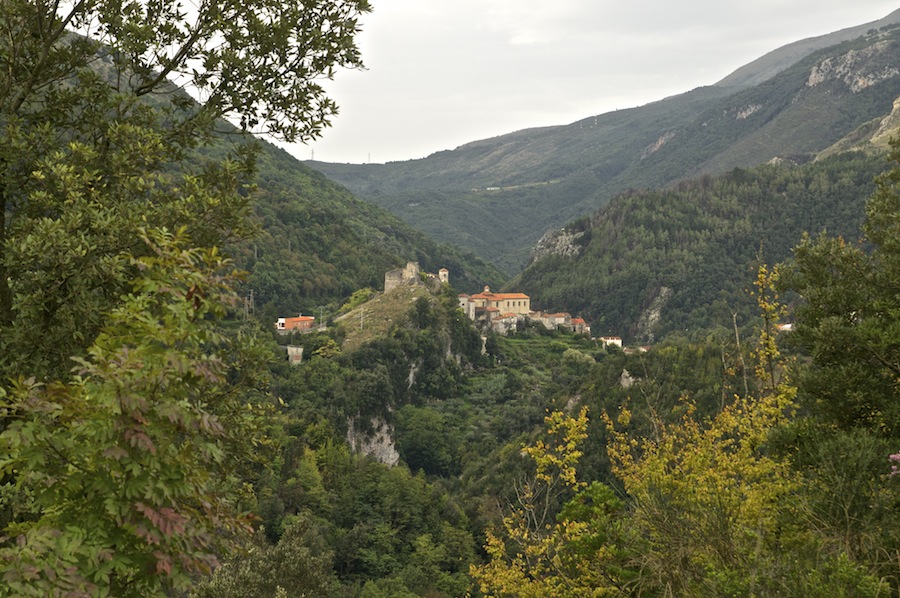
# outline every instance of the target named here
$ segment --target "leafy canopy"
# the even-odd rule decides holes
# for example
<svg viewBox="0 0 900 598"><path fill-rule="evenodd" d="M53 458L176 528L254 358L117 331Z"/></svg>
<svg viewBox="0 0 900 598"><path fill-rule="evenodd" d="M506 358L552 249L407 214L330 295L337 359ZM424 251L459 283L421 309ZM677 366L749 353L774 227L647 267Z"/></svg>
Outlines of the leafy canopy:
<svg viewBox="0 0 900 598"><path fill-rule="evenodd" d="M249 529L237 469L243 456L257 449L255 439L262 437L264 411L254 411L239 391L245 378L255 376L252 367L224 361L231 343L253 343L248 338L227 338L217 331L215 323L235 301L229 263L214 250L191 249L183 232L145 237L153 254L133 260L140 274L83 359L78 359L78 373L71 382L42 384L33 378L17 380L8 391L0 389L6 428L0 435L0 471L9 481L5 487L22 500L5 532L16 539L0 544L0 566L5 584L14 595L43 596L61 588L111 595L146 595L161 587L186 585L191 574L210 571L231 536Z"/></svg>
<svg viewBox="0 0 900 598"><path fill-rule="evenodd" d="M856 244L824 235L814 239L807 236L796 249L784 286L798 293L803 299L797 310L796 340L812 355L812 363L799 380L800 400L814 413L842 429L864 428L896 441L900 432L900 324L900 169L900 144L894 142L891 157L895 167L877 179L876 191L866 205L863 242Z"/></svg>
<svg viewBox="0 0 900 598"><path fill-rule="evenodd" d="M209 570L234 539L248 531L246 513L253 501L244 484L263 435L259 418L266 411L257 390L265 381L255 369L264 359L251 332L221 333L221 321L235 306L235 270L217 249L252 230L247 221L256 149L238 146L220 161L187 162L185 158L211 139L222 116L239 121L243 129L269 133L290 141L318 136L336 110L318 83L341 66L362 66L354 39L366 1L203 1L189 8L176 1L79 0L56 2L9 0L0 4L0 445L0 595L161 595L186 586L192 575Z"/></svg>
<svg viewBox="0 0 900 598"><path fill-rule="evenodd" d="M74 2L8 1L0 9L0 233L0 376L30 371L40 377L66 375L69 354L81 354L99 330L103 313L115 305L134 272L119 257L123 252L143 251L136 231L143 226L177 229L185 225L196 243L210 247L247 233L245 218L251 188L246 186L254 168L254 151L240 147L217 164L209 161L193 168L183 161L188 152L210 140L220 116L240 121L244 128L268 132L287 140L304 140L319 134L337 108L324 94L318 80L332 76L337 66L362 66L353 37L358 30L358 14L369 10L365 1L325 0L299 3L265 0L254 2L202 2L191 11L178 2L85 0ZM198 105L170 77L204 101Z"/></svg>

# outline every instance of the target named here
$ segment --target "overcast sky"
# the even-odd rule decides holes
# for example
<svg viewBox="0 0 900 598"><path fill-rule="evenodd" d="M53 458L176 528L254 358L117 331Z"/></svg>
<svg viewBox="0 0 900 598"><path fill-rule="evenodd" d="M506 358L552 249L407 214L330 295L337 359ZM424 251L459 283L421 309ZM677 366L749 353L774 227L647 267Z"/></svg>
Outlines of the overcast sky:
<svg viewBox="0 0 900 598"><path fill-rule="evenodd" d="M567 124L586 117L640 105L717 82L736 69L787 43L878 20L900 7L896 0L634 0L372 0L373 12L364 17L359 41L367 70L341 71L326 87L341 109L320 141L286 148L299 159L360 163L414 159L470 142L532 127Z"/></svg>

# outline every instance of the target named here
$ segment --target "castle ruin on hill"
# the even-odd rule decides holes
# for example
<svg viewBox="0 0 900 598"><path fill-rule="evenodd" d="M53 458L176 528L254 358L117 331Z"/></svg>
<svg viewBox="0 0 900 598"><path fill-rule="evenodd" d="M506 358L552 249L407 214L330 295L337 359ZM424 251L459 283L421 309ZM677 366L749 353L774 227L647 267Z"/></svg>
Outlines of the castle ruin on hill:
<svg viewBox="0 0 900 598"><path fill-rule="evenodd" d="M403 286L412 286L423 285L429 282L432 286L436 284L449 283L449 271L445 268L441 268L436 274L420 272L419 263L410 261L404 267L389 271L385 273L384 284L384 292L387 293L396 288Z"/></svg>

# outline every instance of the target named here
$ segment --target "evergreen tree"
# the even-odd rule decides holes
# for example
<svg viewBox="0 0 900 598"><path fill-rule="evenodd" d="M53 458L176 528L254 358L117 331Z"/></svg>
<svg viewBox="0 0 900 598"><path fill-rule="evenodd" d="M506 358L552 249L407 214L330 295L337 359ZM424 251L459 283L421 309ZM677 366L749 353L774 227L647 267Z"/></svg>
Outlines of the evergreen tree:
<svg viewBox="0 0 900 598"><path fill-rule="evenodd" d="M799 383L801 401L816 416L845 430L859 427L896 440L900 435L900 283L900 145L894 142L891 158L894 168L878 178L876 191L866 205L866 219L863 226L864 237L858 244L822 235L815 239L808 237L795 249L794 261L784 284L803 298L796 311L797 324L792 336L812 355L812 363L803 372Z"/></svg>

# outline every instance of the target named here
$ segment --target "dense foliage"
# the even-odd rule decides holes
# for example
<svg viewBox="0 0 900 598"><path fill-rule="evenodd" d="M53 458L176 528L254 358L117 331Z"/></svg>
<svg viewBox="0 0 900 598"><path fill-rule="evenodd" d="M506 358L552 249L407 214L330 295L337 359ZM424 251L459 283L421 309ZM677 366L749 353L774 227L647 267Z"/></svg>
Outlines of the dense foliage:
<svg viewBox="0 0 900 598"><path fill-rule="evenodd" d="M794 265L757 269L752 338L737 325L688 336L672 334L645 353L605 349L588 339L526 326L509 338L487 335L482 349L447 289L438 295L396 296L408 311L382 335L360 342L356 314L367 309L373 318L389 295L358 302L330 336L312 335L300 339L311 358L276 375L277 391L288 403L290 447L268 475L261 505L267 535L278 550L305 537L298 551L320 561L332 595L387 595L596 596L881 596L899 586L895 563L900 537L894 514L900 495L888 458L897 448L890 410L898 395L889 373L896 341L896 299L893 286L895 203L894 172L880 179L863 227L867 237L859 249L825 238L800 244ZM390 429L401 461L394 469L346 453L341 443L360 434L376 437L384 424ZM868 299L874 322L842 287L843 272L855 274L858 291ZM395 512L384 501L414 481L417 488ZM788 312L796 319L796 336L775 331ZM800 295L791 309L779 303L780 286ZM805 351L809 345L812 361L781 356L782 350ZM220 585L250 578L222 569ZM844 377L836 390L827 381L864 367L869 373ZM825 340L844 341L857 350L833 351ZM882 378L887 385L869 396L870 382ZM841 409L867 398L866 409Z"/></svg>
<svg viewBox="0 0 900 598"><path fill-rule="evenodd" d="M896 168L879 178L877 190L866 206L866 218L863 228L864 235L859 241L826 235L816 237L806 236L795 250L795 261L785 284L804 298L797 310L796 342L809 351L814 362L799 380L808 408L842 430L862 426L888 438L897 439L900 434L900 406L896 401L900 387L900 307L898 300L900 293L900 171ZM894 162L900 160L900 149L895 149L892 155Z"/></svg>
<svg viewBox="0 0 900 598"><path fill-rule="evenodd" d="M222 247L246 234L255 150L242 146L202 165L184 158L211 139L217 119L228 116L291 141L318 135L336 109L315 79L331 76L336 67L361 65L354 39L358 14L369 9L365 2L216 2L186 13L178 2L36 2L13 0L0 5L0 424L0 594L7 596L89 595L156 596L189 585L194 576L210 571L237 538L248 533L252 494L244 490L256 471L252 464L269 426L257 418L267 410L262 362L253 327L225 335L220 322L236 307L234 266L220 255ZM200 106L166 79L171 75L204 98Z"/></svg>
<svg viewBox="0 0 900 598"><path fill-rule="evenodd" d="M774 324L783 312L775 293L780 271L759 270L757 300L762 316L753 385L708 417L698 415L696 401L685 396L680 416L650 409L652 428L642 433L634 429L632 408L648 413L639 400L601 414L608 433L606 446L614 477L587 482L575 469L584 452L583 411L577 418L555 413L547 418L548 430L555 443L526 446L544 488L570 487L571 500L558 508L556 520L532 516L543 511L539 494L522 485L498 532L488 532L488 563L471 568L480 590L485 596L888 596L900 586L895 560L900 549L900 529L893 515L900 501L900 490L887 465L891 444L882 442L886 430L865 416L849 414L850 433L832 426L828 412L814 408L798 415L794 377L799 369L804 379L831 375L856 359L815 355L813 368L783 360L777 346ZM896 220L896 192L882 184L870 207L867 229ZM805 272L816 266L840 273L839 256L799 252L797 269ZM865 391L867 382L850 378L844 386L844 402ZM879 245L875 253L890 263L894 250ZM823 398L813 386L805 391L816 406ZM609 488L623 483L625 502ZM827 251L831 239L821 239L814 250ZM800 314L800 325L815 325L816 319ZM801 289L808 294L822 290L817 284L808 284ZM896 295L882 306L896 311ZM886 274L883 260L870 273ZM828 308L847 316L840 306L827 301ZM896 325L896 313L883 322ZM886 431L895 443L897 433ZM548 462L558 467L548 472Z"/></svg>
<svg viewBox="0 0 900 598"><path fill-rule="evenodd" d="M48 596L65 589L80 595L154 595L161 586L183 586L196 574L211 571L233 537L249 530L251 498L242 488L242 460L255 453L262 457L267 410L255 412L246 389L257 385L263 352L251 350L252 334L223 335L214 324L233 303L233 273L215 250L187 249L184 232L176 236L160 234L146 240L155 255L134 259L140 275L133 280L134 288L111 313L84 358L76 357L77 375L68 383L19 378L6 389L0 387L5 425L0 438L0 471L6 476L3 495L5 533L16 539L0 545L4 592L17 596ZM245 363L231 363L219 356L236 350L244 354Z"/></svg>
<svg viewBox="0 0 900 598"><path fill-rule="evenodd" d="M722 177L706 177L656 191L638 191L617 197L603 210L570 226L577 234L578 255L570 257L551 255L534 263L512 284L532 296L534 305L553 306L584 315L595 334L614 334L636 340L651 340L675 331L730 328L736 312L741 323L749 322L754 310L747 288L756 264L785 260L802 233L824 231L853 238L859 234L865 199L872 191L874 177L884 168L882 159L854 152L799 167L769 165L748 170L737 169ZM658 322L648 321L648 313L658 311Z"/></svg>
<svg viewBox="0 0 900 598"><path fill-rule="evenodd" d="M385 267L410 256L430 271L444 264L462 285L470 259L433 245L307 171L286 166L285 155L243 146L208 145L221 115L294 139L317 134L334 109L314 80L359 61L353 37L364 2L218 3L188 17L176 4L87 2L50 4L13 1L1 5L0 100L0 579L0 596L647 596L883 596L900 591L900 486L889 465L897 455L900 165L878 179L860 230L857 196L881 168L857 153L795 169L772 166L621 197L614 207L576 225L585 258L604 267L568 273L620 309L623 322L668 284L660 342L645 351L605 347L591 339L523 322L509 338L476 329L463 313L451 285L427 282L374 293ZM284 336L271 329L274 311L331 302L328 327ZM736 290L754 279L747 264L784 256L799 230L822 228L863 237L859 243L824 236L802 240L790 265L770 267L755 263L756 289L745 310ZM198 107L163 80L183 71L208 102ZM262 304L254 319L237 294L240 283ZM560 277L546 290L588 300ZM303 362L286 361L283 343L303 349ZM796 319L794 334L775 332L785 313ZM252 271L245 284L224 246ZM551 258L536 266L564 273L565 261ZM74 36L67 26L98 37Z"/></svg>

